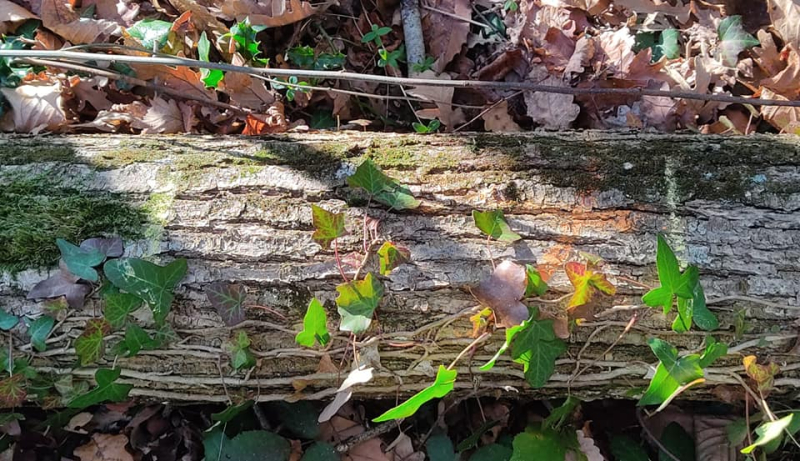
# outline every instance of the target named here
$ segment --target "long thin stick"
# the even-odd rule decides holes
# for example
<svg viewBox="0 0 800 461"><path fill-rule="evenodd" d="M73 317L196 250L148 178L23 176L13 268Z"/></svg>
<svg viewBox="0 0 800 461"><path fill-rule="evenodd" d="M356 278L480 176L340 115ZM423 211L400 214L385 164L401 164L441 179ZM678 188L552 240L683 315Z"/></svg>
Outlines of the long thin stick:
<svg viewBox="0 0 800 461"><path fill-rule="evenodd" d="M364 81L385 84L413 86L428 86L462 88L481 88L499 90L521 90L573 95L586 94L594 95L603 94L610 94L635 97L650 96L766 106L800 107L800 100L774 100L740 97L718 94L701 94L684 91L672 91L641 88L583 88L559 87L528 82L508 82L465 80L446 80L394 77L379 75L331 71L318 71L294 69L257 68L229 65L231 64L206 62L186 58L151 56L136 56L44 50L0 50L0 57L64 59L83 62L90 61L118 62L148 64L156 64L214 69L225 71L272 76Z"/></svg>

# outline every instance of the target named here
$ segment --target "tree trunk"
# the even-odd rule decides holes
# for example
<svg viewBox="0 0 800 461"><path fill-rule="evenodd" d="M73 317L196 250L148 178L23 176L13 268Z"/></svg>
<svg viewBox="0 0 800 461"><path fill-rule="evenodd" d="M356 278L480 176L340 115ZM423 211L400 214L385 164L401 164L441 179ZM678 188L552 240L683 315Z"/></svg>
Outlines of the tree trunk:
<svg viewBox="0 0 800 461"><path fill-rule="evenodd" d="M174 401L227 401L226 393L265 400L330 398L348 371L354 354L346 333L336 331L335 286L342 282L332 250L324 250L312 240L311 203L346 212L349 235L339 240L341 256L360 249L366 201L344 181L363 158L371 158L389 175L408 185L422 205L413 211L391 212L372 203L369 216L380 220L380 235L410 249L412 259L384 280L387 290L369 332L358 337L359 356L376 366L376 379L356 391L363 397L388 397L415 392L431 383L438 364L449 364L473 338L469 315L478 304L468 290L491 272L493 258L537 265L549 278L551 301L572 292L562 265L586 252L602 257L618 294L597 299L596 317L573 328L566 353L545 388L533 390L524 382L521 367L504 356L490 373L476 370L503 344L502 330L458 362L458 391L514 389L532 396L565 396L568 390L584 398L630 396L631 389L647 385L646 373L657 362L645 341L656 335L684 350L699 350L706 333L695 330L679 335L670 330L674 312L666 316L654 309L611 307L640 305L643 286L657 284L655 261L656 234L665 233L681 261L699 265L701 280L721 328L712 335L730 344L732 353L706 371L707 383L686 394L699 399L736 380L732 373L742 374L741 355L753 354L781 365L776 392L787 393L800 384L800 361L792 349L798 336L797 313L800 306L800 140L790 137L663 136L590 132L561 134L430 136L378 134L321 134L263 138L180 136L161 137L133 136L0 137L2 201L16 200L17 208L0 215L0 263L5 272L0 281L0 305L17 314L39 314L43 304L25 300L25 293L57 268L56 237L74 241L104 234L124 235L128 254L165 262L177 257L188 258L190 272L178 288L168 321L181 339L163 348L116 360L125 381L136 385L131 395ZM93 367L75 367L74 340L102 306L95 298L56 327L44 353L32 353L38 369L92 378ZM226 327L203 293L213 281L234 281L248 287L247 320L235 328ZM296 346L294 338L312 295L325 302L334 339L328 351ZM524 238L512 245L489 241L472 225L471 210L503 209L511 227ZM238 327L248 331L259 363L250 373L232 373L223 344ZM342 372L318 371L323 357ZM537 303L547 312L557 312L559 303ZM16 347L26 350L27 336L19 332ZM109 367L116 359L109 351L100 365ZM638 321L620 338L634 312ZM572 380L573 371L588 365L588 369Z"/></svg>

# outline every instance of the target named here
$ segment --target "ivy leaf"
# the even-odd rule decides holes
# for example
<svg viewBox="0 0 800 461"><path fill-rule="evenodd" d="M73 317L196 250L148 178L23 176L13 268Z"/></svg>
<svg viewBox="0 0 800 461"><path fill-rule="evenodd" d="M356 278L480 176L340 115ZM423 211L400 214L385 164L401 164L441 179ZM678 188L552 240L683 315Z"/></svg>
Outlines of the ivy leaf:
<svg viewBox="0 0 800 461"><path fill-rule="evenodd" d="M31 345L39 352L44 352L46 349L46 345L45 341L55 323L55 318L47 316L42 316L28 324L28 333L31 338Z"/></svg>
<svg viewBox="0 0 800 461"><path fill-rule="evenodd" d="M210 303L215 308L222 318L226 325L231 326L237 325L245 320L245 315L244 302L246 298L246 291L245 286L218 281L211 284L206 288L205 292Z"/></svg>
<svg viewBox="0 0 800 461"><path fill-rule="evenodd" d="M681 384L687 383L703 376L703 372L700 366L700 356L694 353L678 359L678 353L676 348L667 342L658 338L648 338L648 344L654 353L669 374Z"/></svg>
<svg viewBox="0 0 800 461"><path fill-rule="evenodd" d="M99 251L108 258L116 258L121 256L124 252L124 247L122 239L119 237L113 237L111 238L89 238L80 243L80 247L82 250L89 251L95 250Z"/></svg>
<svg viewBox="0 0 800 461"><path fill-rule="evenodd" d="M457 375L457 370L449 370L440 364L434 383L430 386L419 392L398 406L387 411L372 421L375 422L381 422L391 420L402 419L412 415L424 404L436 398L442 398L453 390Z"/></svg>
<svg viewBox="0 0 800 461"><path fill-rule="evenodd" d="M59 271L58 273L36 284L27 296L27 299L54 298L64 296L69 306L75 309L79 309L83 307L85 302L85 298L91 291L91 287L85 284L77 283L77 279L70 274L66 275L63 271Z"/></svg>
<svg viewBox="0 0 800 461"><path fill-rule="evenodd" d="M568 262L565 266L565 270L568 277L575 290L567 306L568 309L584 305L590 301L596 290L608 295L614 295L616 292L616 287L607 280L604 274L598 273L587 267L587 265L575 262Z"/></svg>
<svg viewBox="0 0 800 461"><path fill-rule="evenodd" d="M581 402L581 400L573 396L568 396L562 404L558 407L554 408L548 417L542 423L543 427L559 430L563 425L574 413L576 408Z"/></svg>
<svg viewBox="0 0 800 461"><path fill-rule="evenodd" d="M456 455L452 440L445 434L438 434L429 438L426 443L426 451L430 461L456 461Z"/></svg>
<svg viewBox="0 0 800 461"><path fill-rule="evenodd" d="M703 356L692 354L679 358L676 348L665 341L655 338L651 338L647 341L655 355L659 358L660 362L647 390L637 405L641 406L648 405L658 405L669 399L680 386L691 382L704 376L701 364L707 366L717 358L727 352L727 345L709 345Z"/></svg>
<svg viewBox="0 0 800 461"><path fill-rule="evenodd" d="M228 438L220 429L208 435L204 441L204 445L206 456L206 461L224 461L228 460L243 461L261 461L266 458L276 461L288 461L291 453L291 446L287 440L273 433L261 430L246 431L241 433L232 439Z"/></svg>
<svg viewBox="0 0 800 461"><path fill-rule="evenodd" d="M104 316L110 325L112 329L118 329L123 327L126 323L128 315L129 315L141 307L143 303L142 299L131 294L118 292L116 293L111 292L104 295L105 301Z"/></svg>
<svg viewBox="0 0 800 461"><path fill-rule="evenodd" d="M509 461L511 458L513 453L512 448L506 446L498 443L494 443L492 444L483 446L476 450L469 459L469 461Z"/></svg>
<svg viewBox="0 0 800 461"><path fill-rule="evenodd" d="M25 389L25 383L24 376L20 374L16 374L0 381L0 406L7 408L17 407L23 404L27 395L27 391Z"/></svg>
<svg viewBox="0 0 800 461"><path fill-rule="evenodd" d="M3 309L0 309L0 328L4 331L8 331L15 327L19 322L19 317L16 316L7 312Z"/></svg>
<svg viewBox="0 0 800 461"><path fill-rule="evenodd" d="M330 340L330 335L327 329L327 317L326 312L323 306L316 298L312 298L306 312L303 322L303 330L296 335L295 340L297 344L307 347L313 347L318 341L323 348Z"/></svg>
<svg viewBox="0 0 800 461"><path fill-rule="evenodd" d="M223 71L216 69L201 69L201 78L206 87L216 88L221 80L223 79L224 75ZM197 45L198 49L198 56L201 61L210 62L209 56L211 47L205 31L203 31Z"/></svg>
<svg viewBox="0 0 800 461"><path fill-rule="evenodd" d="M86 366L99 360L103 356L105 349L104 338L111 330L111 325L104 319L91 319L87 322L82 334L75 340L75 350L80 360L81 366Z"/></svg>
<svg viewBox="0 0 800 461"><path fill-rule="evenodd" d="M105 259L105 255L97 249L85 250L63 239L57 239L56 243L60 250L62 259L70 272L76 276L89 281L95 282L99 279L97 271L93 267L102 263Z"/></svg>
<svg viewBox="0 0 800 461"><path fill-rule="evenodd" d="M318 421L319 412L310 401L301 401L292 403L279 401L268 403L268 407L269 413L277 415L285 430L286 430L294 436L301 439L312 440L318 438L320 434L320 424Z"/></svg>
<svg viewBox="0 0 800 461"><path fill-rule="evenodd" d="M125 400L133 387L131 384L121 384L114 382L121 376L121 369L98 369L95 374L96 387L87 393L72 399L69 403L67 408L74 408L81 409L89 406L108 401L115 402L119 402Z"/></svg>
<svg viewBox="0 0 800 461"><path fill-rule="evenodd" d="M789 427L795 415L792 413L776 421L766 422L758 426L755 431L758 436L757 440L752 444L742 449L740 453L747 454L752 452L755 448L769 444L769 443L782 437L783 432Z"/></svg>
<svg viewBox="0 0 800 461"><path fill-rule="evenodd" d="M774 382L774 378L780 371L780 367L771 361L768 365L758 365L756 356L751 355L743 358L743 362L746 374L755 382L759 391L764 392L768 392L773 386Z"/></svg>
<svg viewBox="0 0 800 461"><path fill-rule="evenodd" d="M497 360L510 346L514 338L518 332L528 325L525 321L523 324L513 326L505 329L505 341L503 344L493 357L484 365L480 367L480 371L486 371L491 370L494 366Z"/></svg>
<svg viewBox="0 0 800 461"><path fill-rule="evenodd" d="M160 343L157 339L151 338L147 332L138 325L132 324L126 328L124 340L117 344L117 352L130 357L137 355L140 350L153 350L159 347Z"/></svg>
<svg viewBox="0 0 800 461"><path fill-rule="evenodd" d="M233 420L233 419L244 411L252 407L256 403L252 400L248 400L243 403L239 405L231 405L221 412L211 414L211 420L216 422L227 423Z"/></svg>
<svg viewBox="0 0 800 461"><path fill-rule="evenodd" d="M692 303L693 307L693 321L696 326L702 330L707 331L713 331L720 327L717 317L708 309L704 292L701 283L698 282L695 286L693 293Z"/></svg>
<svg viewBox="0 0 800 461"><path fill-rule="evenodd" d="M128 34L138 40L147 51L158 51L166 45L167 40L172 24L166 21L150 19L144 19L137 22L131 27L127 29Z"/></svg>
<svg viewBox="0 0 800 461"><path fill-rule="evenodd" d="M380 281L373 277L372 273L368 273L362 281L353 281L339 285L335 288L339 294L336 299L338 311L342 318L339 329L358 334L368 329L374 312L378 305L384 293L384 288Z"/></svg>
<svg viewBox="0 0 800 461"><path fill-rule="evenodd" d="M720 41L720 52L723 64L729 67L736 67L738 60L738 55L746 49L759 45L760 43L757 39L745 31L742 25L742 17L738 15L725 17L720 23L718 29L718 34Z"/></svg>
<svg viewBox="0 0 800 461"><path fill-rule="evenodd" d="M566 351L566 344L555 336L553 328L553 320L535 320L532 316L531 319L523 323L523 328L516 334L511 346L513 359L524 364L525 378L533 388L542 388L554 371L556 358Z"/></svg>
<svg viewBox="0 0 800 461"><path fill-rule="evenodd" d="M493 310L496 316L498 326L509 328L519 324L528 319L530 315L527 306L520 302L525 293L527 285L527 277L525 268L511 261L504 261L497 266L489 277L481 281L479 285L471 292L481 304Z"/></svg>
<svg viewBox="0 0 800 461"><path fill-rule="evenodd" d="M237 370L244 368L250 368L256 365L256 360L249 348L251 342L246 332L242 330L237 331L235 339L226 345L231 354L231 363L234 369Z"/></svg>
<svg viewBox="0 0 800 461"><path fill-rule="evenodd" d="M713 336L706 336L706 346L704 351L699 360L700 367L704 369L712 364L717 359L726 355L728 351L728 344L717 342Z"/></svg>
<svg viewBox="0 0 800 461"><path fill-rule="evenodd" d="M176 260L166 266L160 266L141 259L132 258L110 260L104 264L104 272L107 278L117 287L139 297L149 304L152 310L157 324L163 324L168 314L173 298L173 290L185 275L187 271L187 263L185 259Z"/></svg>
<svg viewBox="0 0 800 461"><path fill-rule="evenodd" d="M420 202L414 198L410 191L395 180L381 172L377 167L370 159L366 159L359 166L354 174L347 178L347 182L350 186L363 188L378 201L394 209L400 210L417 208Z"/></svg>
<svg viewBox="0 0 800 461"><path fill-rule="evenodd" d="M543 429L535 427L528 427L525 431L515 436L513 442L513 453L510 461L527 461L531 460L544 461L564 461L567 454L566 445L557 431L550 429Z"/></svg>
<svg viewBox="0 0 800 461"><path fill-rule="evenodd" d="M695 461L695 443L693 438L685 431L681 425L675 422L671 422L663 429L660 441L663 446L673 455L682 461ZM674 458L666 454L663 450L659 450L659 461L672 461Z"/></svg>
<svg viewBox="0 0 800 461"><path fill-rule="evenodd" d="M693 306L693 300L681 298L678 298L677 303L677 315L672 325L673 331L680 333L686 332L690 330L692 325L694 309Z"/></svg>
<svg viewBox="0 0 800 461"><path fill-rule="evenodd" d="M644 295L642 299L645 304L651 307L662 306L665 314L671 310L673 303L674 295L688 300L694 297L694 288L698 284L699 272L695 266L690 266L681 275L677 259L663 236L658 235L657 264L658 276L661 286L650 291Z"/></svg>
<svg viewBox="0 0 800 461"><path fill-rule="evenodd" d="M626 435L616 435L611 438L610 445L610 449L614 459L618 461L650 461L648 456L642 445Z"/></svg>
<svg viewBox="0 0 800 461"><path fill-rule="evenodd" d="M527 283L524 297L539 296L539 297L545 294L549 288L547 284L543 279L539 271L531 264L526 264L526 269Z"/></svg>
<svg viewBox="0 0 800 461"><path fill-rule="evenodd" d="M382 244L377 253L379 257L380 270L380 274L387 277L393 269L411 259L409 250L403 247L395 245L394 243L387 241Z"/></svg>
<svg viewBox="0 0 800 461"><path fill-rule="evenodd" d="M473 209L472 216L476 227L488 236L502 242L513 242L521 239L521 236L512 231L505 219L503 212L501 210L497 210L482 212Z"/></svg>
<svg viewBox="0 0 800 461"><path fill-rule="evenodd" d="M312 203L312 219L315 230L312 236L313 240L320 244L323 249L329 248L331 242L337 238L345 234L345 217L344 213L333 213Z"/></svg>

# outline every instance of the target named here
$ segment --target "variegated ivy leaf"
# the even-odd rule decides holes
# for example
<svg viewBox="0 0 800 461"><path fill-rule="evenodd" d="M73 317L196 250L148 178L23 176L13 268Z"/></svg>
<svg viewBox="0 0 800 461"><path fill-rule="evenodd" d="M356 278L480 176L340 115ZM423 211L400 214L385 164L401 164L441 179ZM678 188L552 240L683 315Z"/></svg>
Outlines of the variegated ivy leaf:
<svg viewBox="0 0 800 461"><path fill-rule="evenodd" d="M588 303L591 299L596 291L609 295L613 295L617 292L615 286L609 282L604 274L596 272L585 264L574 262L568 262L565 266L565 270L568 277L575 290L567 306L568 310Z"/></svg>
<svg viewBox="0 0 800 461"><path fill-rule="evenodd" d="M392 270L410 259L410 253L408 249L387 241L380 247L377 253L379 257L380 271L380 275L387 276Z"/></svg>
<svg viewBox="0 0 800 461"><path fill-rule="evenodd" d="M80 360L81 366L85 366L97 361L103 356L105 349L104 337L111 331L111 325L104 319L91 319L87 322L82 334L75 340L75 350Z"/></svg>
<svg viewBox="0 0 800 461"><path fill-rule="evenodd" d="M329 248L331 242L337 238L345 234L345 217L344 213L334 213L326 210L312 203L312 219L315 230L312 236L313 240L320 244L321 247L325 249Z"/></svg>
<svg viewBox="0 0 800 461"><path fill-rule="evenodd" d="M364 279L359 281L353 281L339 285L335 288L339 294L336 300L338 311L341 316L340 330L352 332L358 334L368 329L375 310L379 304L384 292L384 288L381 282L369 272Z"/></svg>
<svg viewBox="0 0 800 461"><path fill-rule="evenodd" d="M173 297L173 291L186 274L187 270L187 263L185 259L178 259L165 266L160 266L144 260L135 258L121 258L107 261L104 266L104 272L107 278L118 288L139 297L149 304L153 312L156 323L160 325L164 323L169 312Z"/></svg>

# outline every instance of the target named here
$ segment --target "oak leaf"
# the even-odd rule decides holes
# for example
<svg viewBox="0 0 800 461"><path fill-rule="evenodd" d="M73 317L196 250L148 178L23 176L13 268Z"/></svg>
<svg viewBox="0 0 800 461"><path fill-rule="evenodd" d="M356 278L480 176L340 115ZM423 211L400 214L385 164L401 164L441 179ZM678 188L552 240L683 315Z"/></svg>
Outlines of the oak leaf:
<svg viewBox="0 0 800 461"><path fill-rule="evenodd" d="M434 72L441 73L454 57L460 53L463 46L466 42L470 27L469 22L454 17L471 18L472 10L469 0L435 0L428 2L428 6L451 14L455 17L430 10L425 10L425 14L422 19L423 35L429 52L436 60L433 66Z"/></svg>
<svg viewBox="0 0 800 461"><path fill-rule="evenodd" d="M309 2L301 0L249 0L218 1L219 9L224 16L241 21L249 17L251 25L261 25L269 27L278 27L294 23L305 19L326 9L328 5L327 2L316 7Z"/></svg>
<svg viewBox="0 0 800 461"><path fill-rule="evenodd" d="M121 28L116 22L103 19L84 18L76 11L72 7L70 3L64 0L39 0L31 3L32 9L40 15L43 25L63 38L74 44L104 42L109 36L121 34Z"/></svg>
<svg viewBox="0 0 800 461"><path fill-rule="evenodd" d="M30 12L26 9L8 0L0 0L0 34L5 34L15 28L18 24L31 19L38 19L38 17Z"/></svg>
<svg viewBox="0 0 800 461"><path fill-rule="evenodd" d="M796 48L800 46L800 4L795 0L770 0L768 9L772 25L787 45L792 43Z"/></svg>
<svg viewBox="0 0 800 461"><path fill-rule="evenodd" d="M62 84L58 82L51 83L37 82L22 85L16 88L0 88L0 92L12 110L5 118L2 125L3 130L27 133L36 133L43 130L55 131L61 128L67 121L62 105Z"/></svg>
<svg viewBox="0 0 800 461"><path fill-rule="evenodd" d="M80 458L81 461L133 461L134 459L132 455L126 451L125 447L128 442L128 438L123 434L116 435L95 433L88 443L75 449L74 455Z"/></svg>

